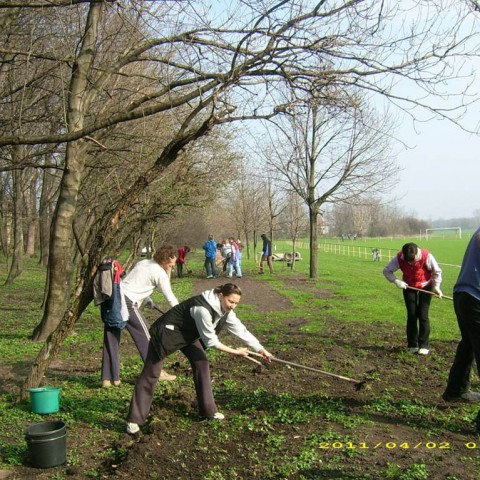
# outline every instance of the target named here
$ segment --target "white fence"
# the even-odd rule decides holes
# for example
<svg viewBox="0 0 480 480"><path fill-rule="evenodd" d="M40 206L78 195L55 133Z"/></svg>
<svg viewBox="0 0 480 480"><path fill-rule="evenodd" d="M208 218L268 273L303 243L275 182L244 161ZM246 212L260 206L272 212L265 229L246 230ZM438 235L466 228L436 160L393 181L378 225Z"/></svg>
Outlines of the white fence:
<svg viewBox="0 0 480 480"><path fill-rule="evenodd" d="M397 249L375 247L371 247L363 245L348 245L342 244L320 243L318 245L318 250L323 252L337 254L366 259L371 259L379 262L388 263L392 257L396 255L399 250ZM441 265L458 268L461 266L457 265L437 262ZM309 249L308 242L298 246Z"/></svg>
<svg viewBox="0 0 480 480"><path fill-rule="evenodd" d="M319 251L330 253L346 255L347 256L357 257L366 259L369 258L376 261L383 262L388 262L398 251L398 249L371 247L363 245L349 245L341 244L319 243L318 246Z"/></svg>

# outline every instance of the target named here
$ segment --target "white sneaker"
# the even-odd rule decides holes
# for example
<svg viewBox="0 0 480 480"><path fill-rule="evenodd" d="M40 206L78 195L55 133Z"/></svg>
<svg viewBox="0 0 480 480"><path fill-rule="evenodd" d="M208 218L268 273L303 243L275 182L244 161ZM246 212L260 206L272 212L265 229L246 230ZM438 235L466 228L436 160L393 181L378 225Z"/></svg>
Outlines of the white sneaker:
<svg viewBox="0 0 480 480"><path fill-rule="evenodd" d="M423 348L421 348L418 350L418 354L421 355L428 355L429 353L429 349Z"/></svg>
<svg viewBox="0 0 480 480"><path fill-rule="evenodd" d="M213 276L209 275L211 276L208 276L205 278L209 279L213 278Z"/></svg>
<svg viewBox="0 0 480 480"><path fill-rule="evenodd" d="M213 415L212 419L217 420L223 420L225 419L225 415L219 412L217 412Z"/></svg>
<svg viewBox="0 0 480 480"><path fill-rule="evenodd" d="M461 395L461 399L462 399L469 402L480 402L480 393L471 391L469 391Z"/></svg>
<svg viewBox="0 0 480 480"><path fill-rule="evenodd" d="M166 371L162 370L159 379L161 381L173 381L177 378L176 375L172 375L167 373Z"/></svg>
<svg viewBox="0 0 480 480"><path fill-rule="evenodd" d="M409 347L408 350L411 353L418 353L419 351L418 347Z"/></svg>
<svg viewBox="0 0 480 480"><path fill-rule="evenodd" d="M138 433L140 429L138 424L134 423L127 422L126 427L127 433L132 435Z"/></svg>

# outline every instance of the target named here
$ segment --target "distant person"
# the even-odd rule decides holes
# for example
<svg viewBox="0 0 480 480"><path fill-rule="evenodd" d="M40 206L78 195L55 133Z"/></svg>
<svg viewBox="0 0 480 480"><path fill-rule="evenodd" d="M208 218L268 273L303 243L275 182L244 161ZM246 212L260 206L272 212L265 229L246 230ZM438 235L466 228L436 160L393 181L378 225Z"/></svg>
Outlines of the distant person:
<svg viewBox="0 0 480 480"><path fill-rule="evenodd" d="M383 273L387 280L393 283L402 290L407 313L407 328L406 326L408 350L413 353L424 355L429 355L429 338L430 332L429 309L432 296L430 291L439 297L443 297L440 287L442 280L442 271L432 254L427 250L419 248L414 242L403 245L402 250L395 255L384 269ZM393 273L400 269L404 275L400 281ZM421 289L427 293L421 292L414 289Z"/></svg>
<svg viewBox="0 0 480 480"><path fill-rule="evenodd" d="M183 271L186 261L186 257L189 252L190 252L190 248L187 246L183 246L178 249L177 254L176 267L177 265L177 274L178 278L183 277Z"/></svg>
<svg viewBox="0 0 480 480"><path fill-rule="evenodd" d="M447 386L443 396L443 400L450 401L461 400L472 402L480 402L480 393L470 391L470 376L474 359L476 364L477 371L480 376L480 240L480 228L478 228L470 240L463 259L460 272L453 289L453 302L461 337L449 374ZM476 424L477 434L480 434L480 410L477 415Z"/></svg>
<svg viewBox="0 0 480 480"><path fill-rule="evenodd" d="M240 244L234 240L234 236L229 239L232 249L232 256L230 262L232 266L232 276L234 272L237 278L242 278L241 261L241 253Z"/></svg>
<svg viewBox="0 0 480 480"><path fill-rule="evenodd" d="M230 261L232 254L232 247L228 240L229 239L224 239L222 242L220 250L223 261L222 266L222 270L226 275L231 277L232 275L231 270Z"/></svg>
<svg viewBox="0 0 480 480"><path fill-rule="evenodd" d="M134 390L127 418L127 433L134 434L139 431L139 425L144 424L149 413L157 381L161 373L164 359L169 355L179 350L186 356L191 363L200 416L207 419L224 420L224 415L217 410L212 390L209 363L204 348L215 348L223 352L240 356L248 356L246 348L232 348L219 341L218 335L223 328L236 336L255 352L259 352L268 361L272 356L246 328L233 311L239 303L242 293L240 288L234 284L227 283L184 301L160 317L151 327L151 338L148 351L148 356Z"/></svg>
<svg viewBox="0 0 480 480"><path fill-rule="evenodd" d="M217 276L216 266L217 252L217 245L212 234L210 234L207 241L203 246L205 253L205 266L207 277L205 278L209 279L213 278Z"/></svg>
<svg viewBox="0 0 480 480"><path fill-rule="evenodd" d="M230 245L230 256L228 260L227 269L227 277L232 279L234 271L236 275L237 270L238 248L238 246L233 237L231 237L227 240L229 247ZM241 278L241 271L240 273L240 277L237 278Z"/></svg>
<svg viewBox="0 0 480 480"><path fill-rule="evenodd" d="M262 234L261 237L263 241L262 252L262 256L260 262L260 273L263 274L264 272L264 262L267 261L270 273L273 273L273 258L272 243L270 238L266 234Z"/></svg>

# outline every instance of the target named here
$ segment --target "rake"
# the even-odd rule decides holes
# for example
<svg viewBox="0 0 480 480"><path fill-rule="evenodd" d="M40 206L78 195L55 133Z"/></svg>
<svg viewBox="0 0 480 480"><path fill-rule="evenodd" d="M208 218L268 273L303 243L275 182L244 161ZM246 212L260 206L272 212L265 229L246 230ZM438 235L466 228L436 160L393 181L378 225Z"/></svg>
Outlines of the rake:
<svg viewBox="0 0 480 480"><path fill-rule="evenodd" d="M420 289L415 287L407 286L407 288L413 290L421 292L434 296L438 298L444 299L453 300L453 298L445 295L441 295L443 296L441 297L435 293L427 290Z"/></svg>
<svg viewBox="0 0 480 480"><path fill-rule="evenodd" d="M362 380L362 381L339 375L329 372L324 371L316 368L311 367L280 359L273 356L272 355L271 360L276 362L303 369L329 376L355 384L356 390L360 390L365 386L366 380ZM248 354L264 358L261 354L255 352L247 351Z"/></svg>

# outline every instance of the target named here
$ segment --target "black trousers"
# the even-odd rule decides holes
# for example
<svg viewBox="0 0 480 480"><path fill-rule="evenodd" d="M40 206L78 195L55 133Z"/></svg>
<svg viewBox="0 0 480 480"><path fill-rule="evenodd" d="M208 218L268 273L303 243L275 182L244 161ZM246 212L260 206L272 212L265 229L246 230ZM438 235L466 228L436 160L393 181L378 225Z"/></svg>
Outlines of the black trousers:
<svg viewBox="0 0 480 480"><path fill-rule="evenodd" d="M432 296L428 294L409 289L405 289L403 292L404 300L407 312L407 324L406 328L408 347L429 348L430 325L429 316L429 310ZM426 290L431 291L431 285L424 288Z"/></svg>
<svg viewBox="0 0 480 480"><path fill-rule="evenodd" d="M480 376L480 301L466 292L459 292L453 294L454 307L461 336L451 368L445 393L448 396L459 396L468 391L470 387L470 377L473 361L475 359L478 372Z"/></svg>
<svg viewBox="0 0 480 480"><path fill-rule="evenodd" d="M183 275L183 268L184 264L180 262L177 261L176 265L177 269L177 275L178 277L182 277Z"/></svg>
<svg viewBox="0 0 480 480"><path fill-rule="evenodd" d="M159 378L162 369L163 363L152 343L150 342L147 355L142 372L136 383L130 405L127 421L139 424L144 424L150 410L153 399L155 388ZM181 351L188 359L191 365L199 409L200 417L211 418L217 411L212 391L209 364L205 351L198 340L193 343L181 349Z"/></svg>

